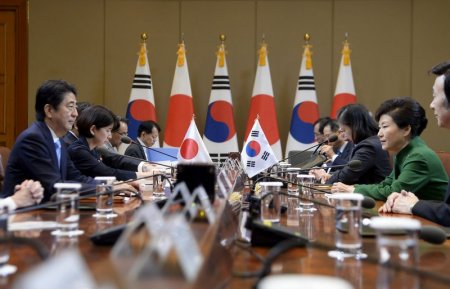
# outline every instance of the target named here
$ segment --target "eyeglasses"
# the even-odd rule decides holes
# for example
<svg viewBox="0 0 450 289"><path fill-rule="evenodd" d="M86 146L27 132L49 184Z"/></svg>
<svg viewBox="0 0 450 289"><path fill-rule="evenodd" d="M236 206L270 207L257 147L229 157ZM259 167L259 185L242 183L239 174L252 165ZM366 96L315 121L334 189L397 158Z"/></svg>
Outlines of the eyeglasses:
<svg viewBox="0 0 450 289"><path fill-rule="evenodd" d="M71 104L66 105L66 108L71 112L72 112L77 109L77 105L75 104L69 103Z"/></svg>
<svg viewBox="0 0 450 289"><path fill-rule="evenodd" d="M120 132L116 131L112 133L116 133L120 135L121 136L127 136L127 132Z"/></svg>

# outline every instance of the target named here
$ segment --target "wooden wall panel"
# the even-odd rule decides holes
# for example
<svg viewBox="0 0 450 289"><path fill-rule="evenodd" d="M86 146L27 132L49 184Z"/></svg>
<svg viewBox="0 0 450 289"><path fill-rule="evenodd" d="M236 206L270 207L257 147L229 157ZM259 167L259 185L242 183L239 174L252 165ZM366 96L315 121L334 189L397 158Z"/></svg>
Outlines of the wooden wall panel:
<svg viewBox="0 0 450 289"><path fill-rule="evenodd" d="M30 0L29 35L29 122L35 121L34 109L36 88L44 81L50 79L65 79L73 83L77 86L79 94L78 100L88 100L95 103L103 103L104 81L104 1L76 0Z"/></svg>
<svg viewBox="0 0 450 289"><path fill-rule="evenodd" d="M239 147L242 147L244 133L253 85L255 70L255 51L254 47L255 41L255 4L250 1L183 1L181 8L181 30L185 36L190 77L194 98L194 107L196 115L196 122L201 134L203 133L211 89L212 80L216 63L216 53L219 43L219 35L223 32L227 37L225 43L227 51L227 63L230 80Z"/></svg>
<svg viewBox="0 0 450 289"><path fill-rule="evenodd" d="M445 12L449 10L450 2L443 0L284 0L237 1L215 0L207 1L181 0L177 1L145 0L30 0L29 121L34 119L34 94L37 87L43 80L51 78L65 78L77 84L80 91L80 99L107 105L118 114L124 115L128 100L139 48L139 35L144 31L149 34L148 47L159 121L164 129L171 85L175 66L177 44L183 31L185 35L198 129L203 131L219 34L227 33L228 61L239 141L242 145L256 66L256 52L263 32L268 43L271 71L275 94L282 145L284 150L301 56L304 32L312 33L313 62L321 116L329 114L345 32L349 33L352 52L352 64L358 100L374 112L383 100L396 96L412 95L427 107L429 103L432 79L422 73L437 62L449 58L450 36L447 29ZM434 149L445 149L447 141L441 141L441 131L432 120L424 136Z"/></svg>
<svg viewBox="0 0 450 289"><path fill-rule="evenodd" d="M320 113L323 117L328 115L330 109L329 98L332 82L330 66L332 62L330 50L332 44L331 40L332 26L332 6L330 1L259 1L257 8L257 46L255 50L259 47L263 33L268 44L270 67L278 115L278 122L283 153L284 153L288 134L300 68L301 60L304 48L304 33L310 33L313 56L313 66ZM253 57L256 63L256 52Z"/></svg>
<svg viewBox="0 0 450 289"><path fill-rule="evenodd" d="M175 1L121 1L115 0L106 2L105 63L105 99L104 104L121 116L125 116L138 57L141 42L140 35L144 32L148 34L147 47L157 113L158 122L164 124L170 93L176 58L177 44L179 40L179 3Z"/></svg>
<svg viewBox="0 0 450 289"><path fill-rule="evenodd" d="M367 1L343 0L335 1L334 16L334 36L333 63L334 79L337 79L337 74L344 35L348 32L352 51L351 58L354 79L358 101L366 105L374 113L382 101L397 96L411 96L411 90L411 24L411 1L407 0L387 1Z"/></svg>
<svg viewBox="0 0 450 289"><path fill-rule="evenodd" d="M438 150L450 151L450 131L438 127L437 122L429 105L432 99L432 88L435 77L427 74L431 67L441 62L450 60L450 31L448 23L448 11L450 11L450 1L442 0L415 0L413 5L414 9L413 18L413 39L412 43L413 51L411 62L412 66L412 96L420 101L423 106L427 108L428 126L423 135L429 145Z"/></svg>

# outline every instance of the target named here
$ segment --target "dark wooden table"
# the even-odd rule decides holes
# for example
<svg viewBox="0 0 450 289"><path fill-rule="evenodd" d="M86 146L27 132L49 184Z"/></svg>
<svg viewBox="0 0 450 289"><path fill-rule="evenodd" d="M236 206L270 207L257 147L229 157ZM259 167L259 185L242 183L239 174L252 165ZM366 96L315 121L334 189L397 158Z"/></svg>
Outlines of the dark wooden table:
<svg viewBox="0 0 450 289"><path fill-rule="evenodd" d="M118 288L240 288L251 288L257 279L251 274L261 269L261 260L269 253L269 248L252 248L232 241L237 237L237 218L226 204L220 201L214 206L220 218L216 224L208 226L206 222L194 222L191 227L205 257L205 261L196 281L190 285L186 282L179 271L156 278L145 278L131 284L124 280L111 264L109 257L111 246L96 246L89 240L89 236L108 227L129 222L135 209L139 204L137 200L127 204L116 204L115 209L120 215L109 224L99 223L92 217L93 211L81 211L80 228L86 232L71 246L77 246L98 281L113 280ZM312 240L311 246L294 249L280 256L272 265L272 274L316 274L338 276L351 282L355 288L377 288L380 276L380 268L376 263L364 260L347 259L340 261L328 257L326 249L316 248L315 243L333 247L334 241L334 209L323 206L316 206L318 210L312 214L300 214L297 219L288 219L284 214L280 224ZM439 278L450 278L450 240L443 245L432 245L420 240L420 264L418 270L423 273L414 273L407 276L417 279L418 288L449 288L450 284L440 281ZM10 263L18 266L18 272L9 278L0 280L0 288L10 288L15 278L26 272L43 261L31 248L13 245L11 252ZM15 234L37 239L47 246L53 255L68 244L61 244L50 234L50 230L15 232ZM53 210L40 210L35 212L17 215L14 220L55 220L57 213ZM376 254L375 238L363 238L363 251L374 258ZM432 224L425 220L410 216L412 218L418 219L424 224ZM433 274L438 277L428 276Z"/></svg>

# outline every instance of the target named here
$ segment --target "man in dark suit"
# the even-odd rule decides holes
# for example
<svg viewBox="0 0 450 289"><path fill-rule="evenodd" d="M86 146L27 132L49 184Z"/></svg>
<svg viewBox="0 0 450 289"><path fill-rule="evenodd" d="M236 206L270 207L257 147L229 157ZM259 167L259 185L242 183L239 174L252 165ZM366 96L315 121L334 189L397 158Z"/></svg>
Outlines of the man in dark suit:
<svg viewBox="0 0 450 289"><path fill-rule="evenodd" d="M325 145L320 148L320 152L327 157L328 161L325 165L329 166L342 165L348 163L354 146L353 144L345 139L343 133L339 131L339 126L336 120L329 118L320 126L319 131L325 136L325 140L336 134L338 138L335 142L331 142Z"/></svg>
<svg viewBox="0 0 450 289"><path fill-rule="evenodd" d="M413 193L404 191L397 193L392 193L388 198L386 202L378 211L390 213L390 212L408 214L413 214L427 219L444 226L450 227L450 182L443 201L419 200ZM439 127L450 129L450 109L449 105L450 101L450 60L433 67L431 71L436 77L433 87L433 99L429 106L434 112Z"/></svg>
<svg viewBox="0 0 450 289"><path fill-rule="evenodd" d="M125 156L126 155L146 160L148 160L148 158L145 147L152 147L158 139L159 133L161 130L159 126L156 122L152 121L144 121L139 125L138 130L136 142L129 145L125 152Z"/></svg>
<svg viewBox="0 0 450 289"><path fill-rule="evenodd" d="M92 178L84 176L77 170L68 156L66 147L63 143L62 138L72 127L77 116L76 90L75 87L63 80L49 80L42 84L39 88L36 95L35 111L37 121L33 123L30 127L20 134L11 152L6 170L4 189L0 196L4 198L13 195L16 184L20 184L27 179L32 179L40 182L44 189L44 197L43 201L47 201L55 191L53 187L55 183L69 181L77 182L88 184L93 188L96 183Z"/></svg>

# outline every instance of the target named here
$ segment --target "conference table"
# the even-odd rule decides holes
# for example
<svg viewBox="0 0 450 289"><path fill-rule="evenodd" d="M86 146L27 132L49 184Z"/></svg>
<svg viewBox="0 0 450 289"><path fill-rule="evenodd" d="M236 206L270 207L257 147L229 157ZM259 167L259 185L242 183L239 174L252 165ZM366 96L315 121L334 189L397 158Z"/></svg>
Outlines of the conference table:
<svg viewBox="0 0 450 289"><path fill-rule="evenodd" d="M232 289L252 288L256 282L258 273L266 256L270 252L270 248L260 247L252 247L247 243L240 241L239 217L226 200L216 198L213 207L218 217L212 225L204 220L194 221L189 225L201 250L204 260L198 275L192 283L186 281L173 254L157 275L153 272L150 276L143 276L131 282L123 274L111 261L110 254L113 246L99 246L92 243L89 238L93 234L117 225L128 223L133 217L135 211L141 204L140 200L132 199L125 202L121 200L115 202L114 209L118 216L107 222L101 221L93 217L94 210L80 210L80 229L84 230L84 234L72 240L60 239L51 235L51 230L40 229L36 230L14 231L15 236L27 237L40 242L48 248L51 256L59 253L70 247L78 249L98 284L112 283L117 288L228 288ZM313 213L298 213L297 217L285 214L281 217L280 225L309 239L310 245L298 247L280 255L271 266L271 274L315 274L341 277L349 282L356 288L389 288L381 286L383 269L376 263L376 239L372 237L363 238L363 251L369 255L368 260L357 260L351 257L340 260L328 257L328 250L333 247L335 234L334 209L326 206L316 205L317 210ZM395 269L387 269L401 275L418 288L450 288L450 240L442 245L432 245L420 240L419 246L420 258L419 266L412 272L395 271ZM11 249L9 263L17 266L18 270L15 274L6 278L0 278L0 288L11 288L15 280L44 262L41 258L31 247L14 244ZM39 210L16 215L11 222L39 221L54 221L58 213L54 210ZM419 217L407 216L417 219L424 225L432 225L432 223ZM376 208L369 210L365 210L364 214L376 214ZM315 194L317 200L325 200L323 194ZM402 288L397 283L395 288ZM383 204L377 201L377 206Z"/></svg>

